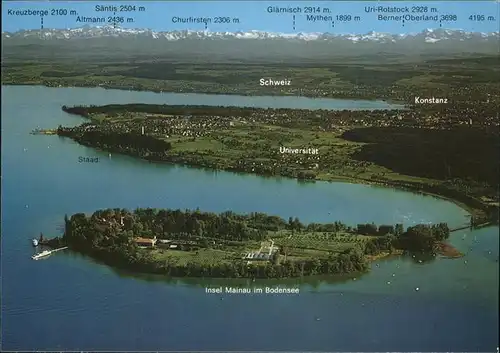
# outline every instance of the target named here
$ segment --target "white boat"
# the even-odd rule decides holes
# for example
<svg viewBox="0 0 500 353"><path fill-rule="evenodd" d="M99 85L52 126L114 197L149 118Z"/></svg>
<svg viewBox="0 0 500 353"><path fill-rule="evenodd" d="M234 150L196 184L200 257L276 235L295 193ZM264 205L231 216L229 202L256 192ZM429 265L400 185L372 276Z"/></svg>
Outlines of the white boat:
<svg viewBox="0 0 500 353"><path fill-rule="evenodd" d="M36 246L34 247L38 246L39 243L37 239L33 239L32 242L33 246Z"/></svg>
<svg viewBox="0 0 500 353"><path fill-rule="evenodd" d="M52 252L53 251L45 250L41 252L32 256L32 257L33 260L37 260L43 257L50 255Z"/></svg>

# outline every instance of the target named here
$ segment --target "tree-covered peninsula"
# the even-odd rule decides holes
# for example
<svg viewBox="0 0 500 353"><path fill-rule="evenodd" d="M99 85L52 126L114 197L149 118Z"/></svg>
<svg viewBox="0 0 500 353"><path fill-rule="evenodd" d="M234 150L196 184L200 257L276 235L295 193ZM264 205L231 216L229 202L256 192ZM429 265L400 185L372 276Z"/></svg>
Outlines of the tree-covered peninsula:
<svg viewBox="0 0 500 353"><path fill-rule="evenodd" d="M272 176L282 176L300 179L333 181L344 180L395 187L442 196L466 206L473 215L476 224L498 220L498 148L500 141L498 131L490 126L495 123L486 119L476 126L469 125L469 117L465 120L456 118L458 112L466 108L461 106L449 107L445 112L414 106L407 109L364 111L345 111L194 106L140 104L62 107L65 112L85 117L90 120L77 127L59 127L55 132L87 146L157 162L166 162L212 169ZM434 120L427 117L436 115Z"/></svg>
<svg viewBox="0 0 500 353"><path fill-rule="evenodd" d="M96 211L90 216L80 213L65 218L65 231L63 236L49 241L54 245L67 245L73 250L85 254L109 265L134 271L169 275L175 277L263 278L282 278L326 274L346 274L364 272L369 269L369 262L377 256L405 251L435 255L441 250L440 245L450 234L447 224L429 225L416 225L405 230L401 224L389 225L359 224L355 228L339 222L323 224L312 223L305 225L297 218L290 217L287 221L279 217L258 213L242 215L227 211L219 214L188 210L138 209L132 212L124 209L107 209Z"/></svg>

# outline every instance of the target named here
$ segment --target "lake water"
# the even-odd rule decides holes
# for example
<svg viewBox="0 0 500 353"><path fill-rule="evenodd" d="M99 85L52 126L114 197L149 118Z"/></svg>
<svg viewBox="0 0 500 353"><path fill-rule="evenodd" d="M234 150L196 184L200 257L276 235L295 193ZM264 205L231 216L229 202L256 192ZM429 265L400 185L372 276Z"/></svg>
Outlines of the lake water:
<svg viewBox="0 0 500 353"><path fill-rule="evenodd" d="M224 295L224 300L219 296L205 294L204 287L222 283L216 279L168 281L149 276L133 276L121 273L70 252L61 252L42 261L31 261L33 249L28 241L39 234L59 235L64 215L110 207L199 208L206 211L266 212L284 217L297 216L304 222L322 222L340 220L353 225L359 222L392 223L403 222L406 226L419 222L447 221L452 227L467 222L466 212L451 203L430 197L389 189L343 183L301 183L281 178L265 178L175 166L156 165L126 157L101 153L55 136L35 136L28 133L38 126L46 128L81 123L81 119L61 111L61 105L144 102L185 104L246 105L287 104L295 99L258 98L227 96L186 95L185 101L170 95L85 88L59 88L8 86L2 89L2 350L213 350L379 351L495 351L498 344L498 227L453 233L451 242L468 255L458 260L439 259L423 265L403 258L379 261L361 278L336 281L326 279L286 280L286 284L301 283L300 295ZM78 164L78 156L102 156L99 164Z"/></svg>

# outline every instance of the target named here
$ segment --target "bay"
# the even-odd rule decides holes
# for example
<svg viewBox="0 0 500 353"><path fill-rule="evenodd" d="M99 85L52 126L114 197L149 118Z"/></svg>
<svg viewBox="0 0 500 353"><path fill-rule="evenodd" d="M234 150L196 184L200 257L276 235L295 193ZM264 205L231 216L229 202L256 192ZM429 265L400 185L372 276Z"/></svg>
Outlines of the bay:
<svg viewBox="0 0 500 353"><path fill-rule="evenodd" d="M124 156L108 155L55 136L29 135L31 129L79 124L83 119L63 113L61 105L127 103L146 103L272 106L294 104L296 97L281 101L275 97L252 97L189 95L184 99L166 94L106 90L95 88L50 88L38 86L2 86L2 350L224 350L365 351L492 351L497 347L498 337L498 227L453 233L451 242L467 255L457 260L438 259L422 264L403 258L387 259L376 262L369 273L359 278L287 280L286 284L301 283L300 295L226 295L222 297L205 294L204 286L221 285L221 280L166 280L162 278L121 273L71 252L61 252L42 261L33 261L29 240L40 233L58 236L64 215L110 207L130 208L143 207L202 209L207 211L264 212L286 217L297 216L304 222L325 222L339 220L352 225L362 222L389 223L403 222L407 226L415 223L446 221L452 226L465 224L467 213L452 203L436 198L389 189L345 183L325 183L303 184L285 178L268 178L149 163ZM79 164L78 156L101 156L101 163ZM255 285L274 285L269 280ZM346 107L352 103L341 102L336 105ZM236 282L222 280L229 286Z"/></svg>

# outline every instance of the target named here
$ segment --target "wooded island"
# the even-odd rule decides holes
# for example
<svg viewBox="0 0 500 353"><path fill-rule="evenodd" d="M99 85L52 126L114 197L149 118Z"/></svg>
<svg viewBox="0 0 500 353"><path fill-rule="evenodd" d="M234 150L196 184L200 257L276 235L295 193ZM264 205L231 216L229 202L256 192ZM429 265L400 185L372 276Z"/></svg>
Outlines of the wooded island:
<svg viewBox="0 0 500 353"><path fill-rule="evenodd" d="M90 216L80 213L65 218L65 231L63 237L50 240L50 244L57 246L66 245L75 251L80 252L112 266L139 272L163 274L176 277L263 278L282 278L326 274L348 274L368 271L370 261L378 256L405 251L433 255L440 253L442 241L448 238L450 231L446 224L412 226L405 230L401 224L393 225L358 224L355 228L339 222L322 224L312 223L305 225L297 218L290 217L288 222L279 217L258 213L242 215L228 211L220 214L186 210L160 210L148 208L131 212L125 209L109 209L96 211Z"/></svg>

